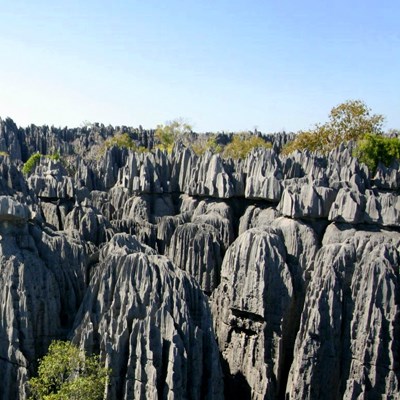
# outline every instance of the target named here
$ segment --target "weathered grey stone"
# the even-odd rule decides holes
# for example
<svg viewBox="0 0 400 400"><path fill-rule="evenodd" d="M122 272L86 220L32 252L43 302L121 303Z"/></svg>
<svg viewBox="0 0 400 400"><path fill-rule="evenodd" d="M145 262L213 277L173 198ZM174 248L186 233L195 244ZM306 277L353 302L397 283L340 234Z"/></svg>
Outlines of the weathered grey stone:
<svg viewBox="0 0 400 400"><path fill-rule="evenodd" d="M104 262L108 256L120 254L123 255L137 253L143 253L149 255L156 255L157 253L154 249L139 242L135 236L124 233L116 233L110 240L107 244L103 246L99 253L99 258L100 262Z"/></svg>
<svg viewBox="0 0 400 400"><path fill-rule="evenodd" d="M75 242L63 235L53 233L49 235L37 226L18 225L10 221L0 223L0 375L1 399L25 399L27 394L25 382L33 374L38 358L44 355L51 340L60 338L71 328L73 320L83 297L87 258L85 249L79 242Z"/></svg>
<svg viewBox="0 0 400 400"><path fill-rule="evenodd" d="M222 262L221 253L222 253L220 236L218 231L212 226L206 224L202 225L191 223L187 223L177 227L171 239L168 249L168 255L175 265L191 274L199 284L201 288L205 293L210 294L218 286L220 279L220 270Z"/></svg>
<svg viewBox="0 0 400 400"><path fill-rule="evenodd" d="M41 202L40 204L40 208L44 218L45 222L53 229L58 231L63 229L63 223L58 205L50 202Z"/></svg>
<svg viewBox="0 0 400 400"><path fill-rule="evenodd" d="M170 192L170 164L166 153L158 150L154 153L143 153L129 152L129 154L124 167L119 170L118 174L117 185L128 189L130 193L142 194L147 193L166 193Z"/></svg>
<svg viewBox="0 0 400 400"><path fill-rule="evenodd" d="M29 177L27 181L29 186L38 197L50 199L74 199L74 185L72 179L68 176L66 171L60 162L55 161L48 159L42 157L39 165L35 169L34 174Z"/></svg>
<svg viewBox="0 0 400 400"><path fill-rule="evenodd" d="M315 231L303 221L290 219L290 218L279 217L270 223L270 227L274 228L282 235L287 255L286 262L291 265L291 272L296 275L297 279L295 280L300 286L296 288L296 295L302 296L305 288L305 283L308 282L313 266L316 254L320 246L320 242Z"/></svg>
<svg viewBox="0 0 400 400"><path fill-rule="evenodd" d="M354 237L351 230L340 229L335 224L329 232L329 238L319 252L314 263L314 270L308 288L300 327L295 344L294 359L291 367L286 393L288 399L302 399L306 398L329 399L343 398L347 399L370 398L396 398L399 391L398 354L390 350L399 347L398 320L399 305L396 299L399 288L399 255L397 249L400 243L399 236L390 232L358 231ZM338 239L345 241L335 243ZM391 236L394 240L387 241Z"/></svg>
<svg viewBox="0 0 400 400"><path fill-rule="evenodd" d="M229 206L223 202L204 201L204 200L199 203L192 216L192 222L198 224L207 224L213 226L220 234L222 249L224 253L234 239L234 235L232 217L232 212Z"/></svg>
<svg viewBox="0 0 400 400"><path fill-rule="evenodd" d="M65 217L64 228L66 231L71 230L77 230L85 240L97 245L107 240L112 234L112 230L111 226L107 220L92 207L84 203L81 205L75 206L70 213Z"/></svg>
<svg viewBox="0 0 400 400"><path fill-rule="evenodd" d="M238 234L239 236L247 230L256 227L262 229L270 227L274 220L280 216L280 214L275 207L268 207L264 209L259 208L255 206L249 206L244 213L240 219Z"/></svg>
<svg viewBox="0 0 400 400"><path fill-rule="evenodd" d="M277 154L272 150L259 148L252 151L246 158L244 169L247 177L245 191L245 197L253 199L264 199L273 202L279 202L282 192L281 179L282 181L283 175L281 169L280 161Z"/></svg>
<svg viewBox="0 0 400 400"><path fill-rule="evenodd" d="M23 194L26 199L28 196L28 188L25 180L21 172L9 156L4 155L0 155L0 195L14 195L17 191Z"/></svg>
<svg viewBox="0 0 400 400"><path fill-rule="evenodd" d="M182 214L179 214L175 216L165 216L161 217L157 224L157 248L160 254L165 254L166 249L168 248L172 237L175 231L178 226L190 221L190 217L191 217L190 213L186 213Z"/></svg>
<svg viewBox="0 0 400 400"><path fill-rule="evenodd" d="M218 154L212 154L207 151L204 155L197 160L197 162L188 173L190 173L190 181L187 188L185 186L184 190L188 195L204 196L222 198L229 198L235 196L234 188L229 175L221 158Z"/></svg>
<svg viewBox="0 0 400 400"><path fill-rule="evenodd" d="M336 196L336 191L326 187L311 185L305 185L297 186L293 188L286 188L283 193L282 198L277 208L277 209L282 215L294 218L311 218L315 219L320 218L326 218L328 215Z"/></svg>
<svg viewBox="0 0 400 400"><path fill-rule="evenodd" d="M378 197L374 199L372 194L367 202L366 213L371 221L387 227L400 227L400 200L397 194L391 193L381 193Z"/></svg>
<svg viewBox="0 0 400 400"><path fill-rule="evenodd" d="M206 300L197 285L186 273L174 267L165 257L150 255L127 249L128 254L122 255L120 247L117 254L110 248L107 257L103 259L96 276L92 281L76 321L73 340L90 351L99 350L107 365L113 371L107 391L107 399L154 398L168 398L223 399L222 376L219 363L218 349L212 334L211 319ZM131 243L135 250L141 246Z"/></svg>
<svg viewBox="0 0 400 400"><path fill-rule="evenodd" d="M328 219L331 221L345 222L354 224L358 224L364 222L364 215L366 204L366 196L354 190L340 189L337 195L335 200L330 209Z"/></svg>
<svg viewBox="0 0 400 400"><path fill-rule="evenodd" d="M222 356L226 363L225 374L227 396L241 398L266 399L275 399L284 387L284 372L282 368L288 356L288 350L291 346L286 337L293 319L292 310L293 283L289 269L285 261L285 250L281 240L273 231L268 232L256 229L250 229L241 235L229 248L224 258L221 273L221 283L212 295L212 310L216 335Z"/></svg>
<svg viewBox="0 0 400 400"><path fill-rule="evenodd" d="M0 222L4 221L19 222L23 223L27 221L30 217L30 212L27 206L22 204L15 200L10 196L0 196Z"/></svg>
<svg viewBox="0 0 400 400"><path fill-rule="evenodd" d="M380 163L378 164L373 181L375 185L378 189L389 190L398 190L400 187L400 172L399 170L400 166L398 162L393 162L391 166L387 167Z"/></svg>

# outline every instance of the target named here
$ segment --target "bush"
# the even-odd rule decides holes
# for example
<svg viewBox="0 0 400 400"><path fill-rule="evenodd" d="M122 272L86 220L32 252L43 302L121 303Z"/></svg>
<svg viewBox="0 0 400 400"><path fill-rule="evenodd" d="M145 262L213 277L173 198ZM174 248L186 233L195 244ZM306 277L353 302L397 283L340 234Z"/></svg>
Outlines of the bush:
<svg viewBox="0 0 400 400"><path fill-rule="evenodd" d="M376 134L381 133L381 129L384 119L382 115L378 114L370 115L371 110L367 107L365 103L359 100L350 100L333 108L330 113L330 121L322 125L318 125L312 130L304 132L300 131L296 138L282 149L282 154L288 154L296 150L305 150L316 151L322 153L327 153L337 147L343 142L347 142L351 140L358 140L368 133Z"/></svg>
<svg viewBox="0 0 400 400"><path fill-rule="evenodd" d="M103 152L112 147L115 146L121 149L124 148L129 149L134 151L138 151L142 152L146 150L145 148L141 146L137 146L136 144L131 138L128 133L118 133L112 137L108 138L105 142L103 148Z"/></svg>
<svg viewBox="0 0 400 400"><path fill-rule="evenodd" d="M155 132L155 137L158 143L157 147L171 154L174 143L178 140L185 141L185 137L191 133L192 129L191 125L185 122L181 119L176 119L164 125L158 125Z"/></svg>
<svg viewBox="0 0 400 400"><path fill-rule="evenodd" d="M31 173L35 167L40 161L40 159L42 155L38 152L33 154L29 157L29 158L25 163L22 169L23 174L27 175Z"/></svg>
<svg viewBox="0 0 400 400"><path fill-rule="evenodd" d="M224 158L243 159L249 154L252 149L260 147L267 148L272 148L272 144L266 141L261 137L246 133L237 133L239 134L234 134L231 142L225 146L222 155Z"/></svg>
<svg viewBox="0 0 400 400"><path fill-rule="evenodd" d="M0 156L7 157L10 155L8 153L4 151L0 151Z"/></svg>
<svg viewBox="0 0 400 400"><path fill-rule="evenodd" d="M218 144L216 135L212 135L207 138L206 136L202 137L200 137L194 142L190 145L190 146L195 153L199 156L203 155L207 150L212 152L213 154L220 153L223 151L223 146L219 144Z"/></svg>
<svg viewBox="0 0 400 400"><path fill-rule="evenodd" d="M61 157L59 151L56 151L55 153L48 155L43 155L39 152L32 154L29 158L25 163L22 169L22 171L25 175L29 175L38 164L39 164L41 157L43 157L56 161L61 161Z"/></svg>
<svg viewBox="0 0 400 400"><path fill-rule="evenodd" d="M53 341L49 348L48 354L39 361L38 376L30 379L28 383L31 394L30 400L64 400L68 399L91 400L98 400L103 399L107 379L109 375L109 371L101 365L98 356L88 356L76 346L69 342L57 341Z"/></svg>
<svg viewBox="0 0 400 400"><path fill-rule="evenodd" d="M56 161L60 161L61 159L61 157L59 151L56 151L55 153L48 155L44 156L52 160Z"/></svg>
<svg viewBox="0 0 400 400"><path fill-rule="evenodd" d="M400 160L400 140L395 137L387 137L377 134L366 134L362 139L357 142L357 146L353 154L362 162L368 166L371 171L375 172L379 162L383 163L385 166L389 166L395 160Z"/></svg>

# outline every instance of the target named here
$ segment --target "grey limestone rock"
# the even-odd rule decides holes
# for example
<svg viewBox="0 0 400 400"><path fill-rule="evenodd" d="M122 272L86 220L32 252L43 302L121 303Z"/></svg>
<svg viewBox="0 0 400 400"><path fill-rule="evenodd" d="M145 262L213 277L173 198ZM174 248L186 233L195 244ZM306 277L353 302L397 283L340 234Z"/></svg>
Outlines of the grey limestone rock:
<svg viewBox="0 0 400 400"><path fill-rule="evenodd" d="M190 195L214 197L223 199L233 197L235 194L235 189L228 170L222 158L217 154L212 154L207 151L199 158L197 158L196 162L192 169L186 172L190 174L190 181L187 187L183 188L183 191Z"/></svg>
<svg viewBox="0 0 400 400"><path fill-rule="evenodd" d="M47 233L35 224L23 224L14 220L0 220L0 375L1 399L25 399L27 395L26 390L26 381L34 372L37 360L44 355L51 340L63 337L72 326L73 319L83 298L84 286L87 263L87 253L85 247L80 242L74 241L63 234Z"/></svg>
<svg viewBox="0 0 400 400"><path fill-rule="evenodd" d="M278 155L272 150L259 148L252 151L246 158L244 168L247 178L246 177L245 197L251 199L262 199L273 202L279 202L282 192L282 186L281 181L283 177L283 174L281 170L281 164Z"/></svg>
<svg viewBox="0 0 400 400"><path fill-rule="evenodd" d="M375 224L386 227L400 227L400 199L396 193L379 193L376 195L371 191L367 191L367 199L364 219L366 223L370 223Z"/></svg>
<svg viewBox="0 0 400 400"><path fill-rule="evenodd" d="M18 136L18 129L14 122L9 117L4 120L0 118L0 150L6 153L13 159L21 159L22 155L21 146Z"/></svg>
<svg viewBox="0 0 400 400"><path fill-rule="evenodd" d="M281 238L273 231L265 231L257 229L250 229L241 235L229 248L224 258L221 271L221 283L212 295L212 310L216 336L225 365L225 383L228 397L233 398L275 399L285 387L285 373L283 367L290 356L291 339L286 336L291 329L291 324L294 318L293 311L293 283L291 273L285 261L286 253Z"/></svg>
<svg viewBox="0 0 400 400"><path fill-rule="evenodd" d="M28 196L28 187L24 178L21 172L17 166L15 162L13 162L9 156L0 155L0 195L12 195L18 192L22 194L26 197Z"/></svg>
<svg viewBox="0 0 400 400"><path fill-rule="evenodd" d="M107 399L128 399L137 398L156 399L160 398L223 399L222 377L217 346L213 337L210 314L206 300L197 284L183 271L174 267L165 257L142 252L141 245L134 240L124 237L123 241L125 248L121 247L119 239L108 246L107 254L103 255L96 274L91 283L76 320L73 341L91 351L100 349L101 356L112 370L110 384L107 389ZM114 249L118 243L118 250Z"/></svg>
<svg viewBox="0 0 400 400"><path fill-rule="evenodd" d="M307 283L312 270L316 254L320 247L320 241L316 232L312 227L303 221L299 220L294 220L290 218L280 217L275 219L270 223L270 227L274 228L282 235L287 255L285 260L291 267L292 274L296 276L295 283L299 285L296 288L296 295L302 297Z"/></svg>
<svg viewBox="0 0 400 400"><path fill-rule="evenodd" d="M74 199L74 184L71 178L67 174L65 169L60 162L58 162L48 159L42 157L39 165L35 169L34 174L29 177L27 181L29 186L38 197L52 199Z"/></svg>
<svg viewBox="0 0 400 400"><path fill-rule="evenodd" d="M167 248L169 247L171 239L177 227L181 225L190 221L191 214L187 212L183 214L179 214L175 216L164 216L160 218L157 224L157 248L160 254L165 254Z"/></svg>
<svg viewBox="0 0 400 400"><path fill-rule="evenodd" d="M373 182L378 189L388 190L392 190L394 191L400 189L400 172L399 170L400 166L398 162L393 162L391 166L387 167L380 163L378 165L375 174L373 178Z"/></svg>
<svg viewBox="0 0 400 400"><path fill-rule="evenodd" d="M329 212L328 219L331 221L345 222L353 224L358 224L364 222L364 216L366 204L366 197L361 193L355 190L345 189L340 189L334 202L331 207Z"/></svg>
<svg viewBox="0 0 400 400"><path fill-rule="evenodd" d="M17 222L25 223L29 219L31 214L29 209L26 205L22 204L14 199L13 197L9 196L0 196L0 221L8 221L16 223Z"/></svg>
<svg viewBox="0 0 400 400"><path fill-rule="evenodd" d="M174 264L194 277L204 292L210 294L216 288L219 283L220 277L220 270L222 262L222 256L221 241L219 231L212 226L207 224L201 224L187 223L177 227L171 238L167 254Z"/></svg>
<svg viewBox="0 0 400 400"><path fill-rule="evenodd" d="M197 206L193 213L191 221L197 224L207 224L212 226L219 232L221 240L223 254L234 239L233 220L231 208L224 202L216 202L203 200Z"/></svg>
<svg viewBox="0 0 400 400"><path fill-rule="evenodd" d="M317 184L300 184L285 189L280 202L277 208L282 215L293 218L310 218L314 219L327 217L336 196L336 191L330 188L321 186Z"/></svg>
<svg viewBox="0 0 400 400"><path fill-rule="evenodd" d="M247 207L243 215L241 216L239 224L238 235L240 235L249 229L257 227L261 229L270 227L273 221L281 215L274 207L261 208L253 205Z"/></svg>
<svg viewBox="0 0 400 400"><path fill-rule="evenodd" d="M154 153L138 153L130 151L124 167L119 170L118 174L117 185L128 189L130 193L134 193L138 194L142 193L166 193L170 192L170 164L166 152L158 150Z"/></svg>
<svg viewBox="0 0 400 400"><path fill-rule="evenodd" d="M177 192L188 193L188 189L190 185L190 172L196 164L197 160L197 156L193 152L186 148L182 149L178 149L177 147L174 147L171 159L172 160L171 177L171 192Z"/></svg>
<svg viewBox="0 0 400 400"><path fill-rule="evenodd" d="M332 225L326 232L323 246L317 255L314 264L314 270L308 287L300 326L295 345L294 358L289 375L286 396L290 399L300 399L309 398L322 399L397 398L399 391L399 353L393 350L399 347L398 303L397 295L399 288L399 235L392 232L376 230L368 231L355 230L347 225Z"/></svg>
<svg viewBox="0 0 400 400"><path fill-rule="evenodd" d="M46 223L53 229L57 231L59 230L63 230L65 218L68 212L68 208L64 205L59 205L52 202L40 202L40 209Z"/></svg>
<svg viewBox="0 0 400 400"><path fill-rule="evenodd" d="M95 209L85 202L81 205L75 206L70 213L65 217L64 228L66 231L73 230L77 230L85 240L97 245L106 241L112 234L112 229L110 223Z"/></svg>

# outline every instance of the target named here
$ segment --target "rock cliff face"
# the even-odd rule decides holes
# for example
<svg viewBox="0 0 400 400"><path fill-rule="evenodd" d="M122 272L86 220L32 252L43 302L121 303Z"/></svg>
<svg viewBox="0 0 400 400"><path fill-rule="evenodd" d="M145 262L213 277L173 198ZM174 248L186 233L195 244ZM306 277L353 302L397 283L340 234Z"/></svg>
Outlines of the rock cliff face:
<svg viewBox="0 0 400 400"><path fill-rule="evenodd" d="M171 155L157 150L142 154L114 147L104 152L102 142L117 132L127 132L138 144L153 148L153 132L123 127L105 127L98 124L78 129L40 127L18 128L11 119L0 120L0 152L0 181L0 399L25 399L29 395L27 380L37 372L37 362L53 339L70 339L89 352L96 352L113 371L105 395L107 399L177 398L198 399L351 399L400 398L400 290L399 263L400 235L399 164L389 167L379 166L374 176L352 156L345 145L323 157L305 152L280 157L279 150L288 138L285 134L267 137L274 149L256 149L243 160L224 159L208 151L200 157L182 146L176 146ZM28 177L21 173L22 164L36 150L46 155L59 150L63 160L56 161L43 157Z"/></svg>
<svg viewBox="0 0 400 400"><path fill-rule="evenodd" d="M174 267L166 257L157 255L155 251L142 245L131 236L126 234L118 234L101 250L100 261L76 319L73 340L90 351L99 351L112 371L110 384L107 390L107 397L116 399L149 398L208 398L223 399L222 376L220 369L218 348L212 333L211 317L206 300L194 279L180 269Z"/></svg>

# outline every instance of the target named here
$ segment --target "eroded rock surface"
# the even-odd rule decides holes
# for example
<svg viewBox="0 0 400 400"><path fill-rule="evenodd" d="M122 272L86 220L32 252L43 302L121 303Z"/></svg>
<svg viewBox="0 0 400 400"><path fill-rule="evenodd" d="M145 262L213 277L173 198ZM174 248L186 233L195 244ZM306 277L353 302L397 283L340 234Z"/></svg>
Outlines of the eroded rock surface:
<svg viewBox="0 0 400 400"><path fill-rule="evenodd" d="M77 317L73 340L89 350L99 350L107 365L113 369L107 396L114 399L149 398L192 398L223 399L222 375L220 369L218 349L212 331L211 318L206 299L193 279L183 271L174 267L168 259L145 247L127 235L123 237L117 235L118 239L112 241L102 250L100 263L96 275L92 281Z"/></svg>
<svg viewBox="0 0 400 400"><path fill-rule="evenodd" d="M400 237L399 164L379 165L374 175L353 156L351 142L324 156L304 151L285 156L279 154L283 145L292 137L289 133L266 136L273 149L255 149L243 160L228 159L206 150L201 156L177 142L171 154L155 149L154 131L96 124L75 129L31 126L21 129L10 118L0 122L0 399L26 399L26 380L36 372L38 357L44 355L52 338L71 338L87 351L99 353L113 373L107 392L107 400L146 398L228 399L399 399L400 332L399 305L399 259ZM105 141L116 133L127 133L137 146L149 147L153 152L136 152L115 146L107 148ZM44 155L31 174L22 174L22 164L36 151ZM218 144L227 144L233 135L218 134ZM58 150L63 160L50 160L48 156Z"/></svg>
<svg viewBox="0 0 400 400"><path fill-rule="evenodd" d="M284 365L290 355L291 344L288 335L291 323L296 317L293 313L293 278L285 261L286 255L284 246L279 236L273 231L265 231L257 229L250 229L241 235L229 248L223 262L221 273L221 283L212 295L212 310L214 318L215 331L225 367L225 386L228 396L236 395L241 398L268 399L275 399L284 386L285 378Z"/></svg>
<svg viewBox="0 0 400 400"><path fill-rule="evenodd" d="M354 399L362 397L367 394L368 398L380 398L384 392L387 398L397 398L399 391L399 353L392 350L399 348L399 304L398 300L399 286L399 235L389 231L357 231L353 230L343 233L349 226L333 226L327 231L324 245L317 254L307 292L300 326L295 345L295 355L288 379L287 397L291 399L315 398L322 399Z"/></svg>

